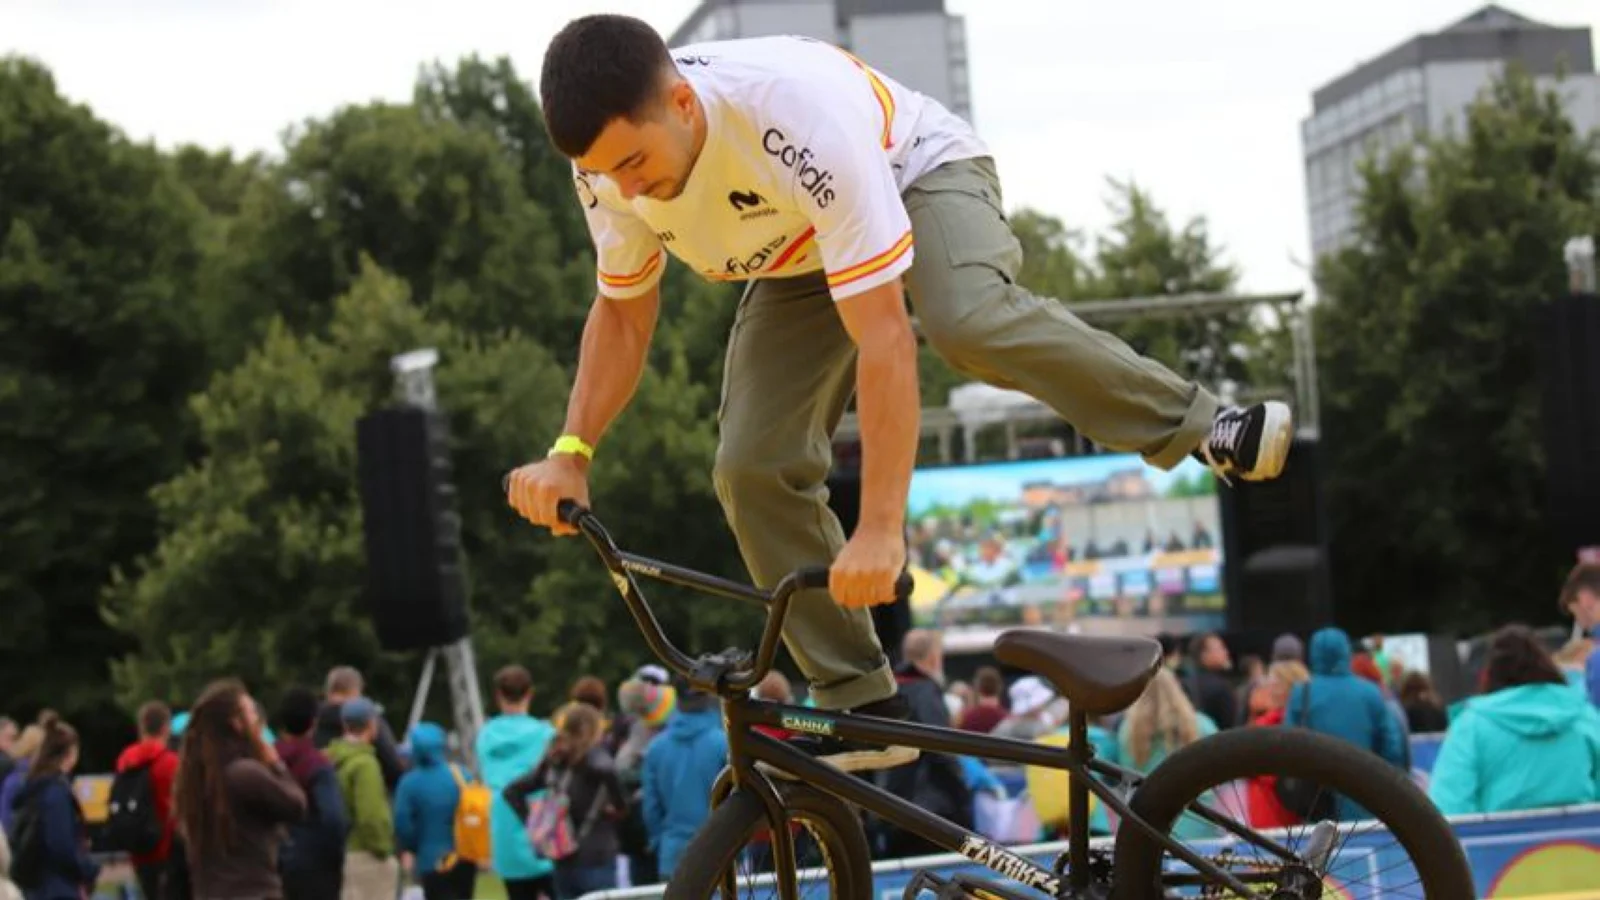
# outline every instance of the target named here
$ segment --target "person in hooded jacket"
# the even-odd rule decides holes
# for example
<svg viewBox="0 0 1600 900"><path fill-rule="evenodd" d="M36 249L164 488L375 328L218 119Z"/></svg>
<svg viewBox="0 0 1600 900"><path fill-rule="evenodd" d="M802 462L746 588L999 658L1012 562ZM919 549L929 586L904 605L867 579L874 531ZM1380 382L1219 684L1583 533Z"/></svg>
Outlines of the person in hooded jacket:
<svg viewBox="0 0 1600 900"><path fill-rule="evenodd" d="M411 867L422 887L426 900L471 900L478 872L476 864L456 857L455 820L461 792L457 779L468 777L448 762L446 751L446 736L442 727L433 722L420 722L412 729L409 740L413 766L400 780L395 797L394 822L397 844L403 852L410 855Z"/></svg>
<svg viewBox="0 0 1600 900"><path fill-rule="evenodd" d="M1429 795L1446 815L1511 811L1600 801L1600 714L1581 690L1573 688L1530 630L1514 624L1501 629L1491 641L1486 668L1486 693L1468 701L1449 727L1430 777Z"/></svg>
<svg viewBox="0 0 1600 900"><path fill-rule="evenodd" d="M280 848L279 865L286 900L338 900L341 893L346 842L351 824L331 761L316 747L312 736L319 708L318 698L310 688L296 687L286 692L279 705L279 717L282 734L274 745L277 754L307 798L307 818L288 827L286 839Z"/></svg>
<svg viewBox="0 0 1600 900"><path fill-rule="evenodd" d="M138 709L137 718L140 739L124 749L117 759L115 769L118 774L148 767L156 817L161 826L161 837L157 846L147 853L134 854L131 858L144 900L158 900L166 896L165 879L171 853L174 824L171 807L172 792L179 761L177 753L169 748L171 711L165 703L152 700L145 703Z"/></svg>
<svg viewBox="0 0 1600 900"><path fill-rule="evenodd" d="M1374 753L1397 767L1404 766L1406 754L1398 724L1377 687L1351 670L1352 646L1347 632L1329 626L1312 635L1309 651L1311 679L1291 689L1283 720L1283 725L1304 727L1345 740ZM1342 821L1367 817L1366 811L1342 795L1338 801L1337 817Z"/></svg>
<svg viewBox="0 0 1600 900"><path fill-rule="evenodd" d="M13 819L8 835L14 850L12 875L27 900L79 900L92 894L101 866L90 857L85 819L68 780L79 758L79 739L75 729L49 712L39 723L43 737L26 774L26 779L13 801Z"/></svg>
<svg viewBox="0 0 1600 900"><path fill-rule="evenodd" d="M533 691L530 673L520 665L507 665L494 675L494 694L500 713L483 726L475 742L476 757L485 783L496 795L491 810L491 845L493 869L505 885L508 900L546 900L554 896L553 864L539 855L530 844L522 818L502 796L503 790L518 778L535 768L546 752L556 730L547 722L528 714Z"/></svg>
<svg viewBox="0 0 1600 900"><path fill-rule="evenodd" d="M677 685L677 711L668 719L664 732L646 749L641 775L641 794L645 823L657 861L657 876L662 882L671 879L686 846L710 815L709 798L712 786L727 761L728 745L715 697L696 691L680 679Z"/></svg>

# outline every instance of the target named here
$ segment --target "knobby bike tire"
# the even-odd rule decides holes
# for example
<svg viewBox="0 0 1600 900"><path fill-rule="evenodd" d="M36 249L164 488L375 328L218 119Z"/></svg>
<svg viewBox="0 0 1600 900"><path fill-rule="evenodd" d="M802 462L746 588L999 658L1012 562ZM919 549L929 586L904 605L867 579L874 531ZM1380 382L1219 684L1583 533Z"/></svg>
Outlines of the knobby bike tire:
<svg viewBox="0 0 1600 900"><path fill-rule="evenodd" d="M829 896L835 900L856 900L872 896L871 854L861 820L851 808L830 795L802 784L779 785L780 798L788 815L808 828L820 846L829 880ZM719 895L724 873L737 863L738 855L758 831L768 827L763 806L757 795L745 790L735 790L710 816L688 845L663 895L663 900L709 900ZM778 896L775 883L770 896Z"/></svg>
<svg viewBox="0 0 1600 900"><path fill-rule="evenodd" d="M1165 835L1187 805L1210 789L1234 780L1261 775L1285 775L1313 780L1357 802L1387 827L1411 859L1429 900L1463 900L1477 895L1464 852L1445 819L1405 771L1348 742L1297 727L1252 727L1223 732L1197 741L1179 750L1158 766L1134 792L1129 808ZM1165 848L1136 828L1125 825L1117 830L1114 854L1116 900L1156 900L1161 897L1160 876Z"/></svg>

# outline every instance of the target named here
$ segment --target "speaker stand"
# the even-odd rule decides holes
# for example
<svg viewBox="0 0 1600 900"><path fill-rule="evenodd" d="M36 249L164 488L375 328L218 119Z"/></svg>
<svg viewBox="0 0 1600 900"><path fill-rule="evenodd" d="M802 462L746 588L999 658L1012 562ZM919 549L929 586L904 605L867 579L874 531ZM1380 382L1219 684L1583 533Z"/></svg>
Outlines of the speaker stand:
<svg viewBox="0 0 1600 900"><path fill-rule="evenodd" d="M474 648L469 636L449 645L431 648L428 652L411 708L406 731L407 736L420 721L433 683L439 656L445 660L454 724L459 743L459 752L470 770L476 771L475 746L476 738L483 725L483 705L478 681Z"/></svg>

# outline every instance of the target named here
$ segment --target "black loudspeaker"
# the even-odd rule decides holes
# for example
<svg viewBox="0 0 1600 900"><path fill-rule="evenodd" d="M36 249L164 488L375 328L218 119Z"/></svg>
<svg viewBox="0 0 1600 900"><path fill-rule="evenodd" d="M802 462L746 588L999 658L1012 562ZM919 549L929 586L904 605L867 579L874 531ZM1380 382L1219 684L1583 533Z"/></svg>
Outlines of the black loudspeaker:
<svg viewBox="0 0 1600 900"><path fill-rule="evenodd" d="M1333 622L1333 601L1329 565L1326 516L1321 491L1318 441L1310 436L1294 438L1284 471L1278 478L1264 482L1235 481L1233 485L1219 484L1220 514L1223 532L1223 577L1226 594L1228 630L1242 632L1308 631Z"/></svg>
<svg viewBox="0 0 1600 900"><path fill-rule="evenodd" d="M839 518L847 538L853 533L859 518L861 480L859 470L836 468L827 480L828 505ZM905 636L911 627L911 613L909 599L900 599L891 604L871 608L874 627L882 646L892 665L898 666L901 661L901 646Z"/></svg>
<svg viewBox="0 0 1600 900"><path fill-rule="evenodd" d="M1600 461L1600 296L1590 294L1562 297L1539 310L1540 354L1550 519L1553 533L1564 555L1571 556L1580 548L1600 546L1600 518L1594 511L1600 508Z"/></svg>
<svg viewBox="0 0 1600 900"><path fill-rule="evenodd" d="M359 485L363 514L369 606L381 646L390 650L414 650L451 644L467 634L466 582L462 564L459 517L451 474L446 424L441 416L412 406L381 410L357 422Z"/></svg>

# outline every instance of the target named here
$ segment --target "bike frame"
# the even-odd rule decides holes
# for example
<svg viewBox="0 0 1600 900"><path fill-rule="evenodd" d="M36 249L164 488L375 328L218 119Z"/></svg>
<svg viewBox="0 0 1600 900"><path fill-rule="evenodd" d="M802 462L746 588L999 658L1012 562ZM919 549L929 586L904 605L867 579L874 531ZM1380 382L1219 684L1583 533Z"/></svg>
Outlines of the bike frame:
<svg viewBox="0 0 1600 900"><path fill-rule="evenodd" d="M1070 743L1064 748L890 719L753 700L748 693L771 670L790 599L801 589L827 589L828 569L819 566L795 571L769 591L620 550L595 516L570 501L562 501L558 514L591 542L649 645L662 662L698 689L719 695L727 732L730 765L713 788L712 806L720 804L735 788L749 790L763 802L773 838L774 866L781 899L797 897L797 862L787 814L777 790L758 764L787 773L796 780L859 807L1008 878L1064 900L1090 897L1090 858L1087 828L1071 829L1065 885L1061 875L849 773L837 769L755 729L760 726L881 746L898 746L1067 771L1069 775L1069 820L1086 823L1091 793L1117 813L1124 827L1136 827L1196 870L1197 883L1225 886L1242 898L1259 897L1243 882L1136 815L1114 788L1092 776L1102 775L1133 786L1144 779L1139 773L1095 759L1087 733L1087 715L1074 711L1069 715ZM634 577L638 575L729 598L765 604L770 610L755 658L739 650L691 659L667 638ZM1253 831L1196 803L1189 810L1216 825L1289 861L1295 854ZM908 575L896 589L909 592Z"/></svg>

